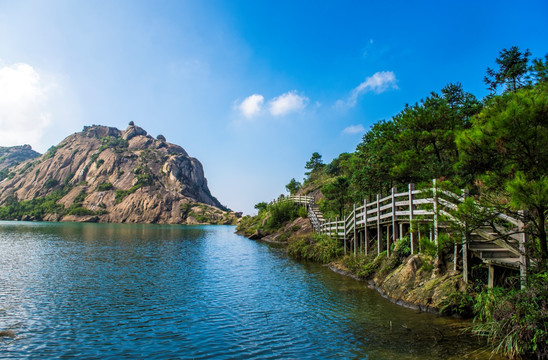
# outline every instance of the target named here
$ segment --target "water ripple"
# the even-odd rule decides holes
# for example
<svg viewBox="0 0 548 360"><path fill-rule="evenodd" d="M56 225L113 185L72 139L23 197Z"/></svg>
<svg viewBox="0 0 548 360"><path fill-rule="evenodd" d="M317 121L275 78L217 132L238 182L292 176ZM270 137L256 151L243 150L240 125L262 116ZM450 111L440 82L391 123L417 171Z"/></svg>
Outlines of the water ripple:
<svg viewBox="0 0 548 360"><path fill-rule="evenodd" d="M175 226L100 224L0 223L0 330L11 328L16 334L15 339L0 338L0 358L170 359L315 359L319 358L424 359L466 355L479 346L466 338L459 339L460 344L435 338L440 332L453 339L457 332L452 321L403 309L389 303L360 283L313 264L300 264L289 259L281 250L234 235L234 227Z"/></svg>

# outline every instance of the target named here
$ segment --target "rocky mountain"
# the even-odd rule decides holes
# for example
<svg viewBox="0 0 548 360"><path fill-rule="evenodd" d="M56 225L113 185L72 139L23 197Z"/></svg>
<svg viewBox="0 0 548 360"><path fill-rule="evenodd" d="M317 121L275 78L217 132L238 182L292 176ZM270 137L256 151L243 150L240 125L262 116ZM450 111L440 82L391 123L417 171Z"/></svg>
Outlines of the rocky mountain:
<svg viewBox="0 0 548 360"><path fill-rule="evenodd" d="M22 146L4 147L0 147L0 180L2 180L8 176L9 176L11 167L14 167L20 163L29 159L33 159L41 155L39 153L33 150L30 145L20 145Z"/></svg>
<svg viewBox="0 0 548 360"><path fill-rule="evenodd" d="M81 221L151 223L218 223L222 224L235 223L240 214L229 211L210 193L201 163L197 159L190 157L182 147L169 143L162 134L154 138L141 128L132 123L124 132L112 127L94 125L84 128L82 132L71 135L39 157L24 162L13 168L11 174L0 182L0 218L9 219L63 221Z"/></svg>

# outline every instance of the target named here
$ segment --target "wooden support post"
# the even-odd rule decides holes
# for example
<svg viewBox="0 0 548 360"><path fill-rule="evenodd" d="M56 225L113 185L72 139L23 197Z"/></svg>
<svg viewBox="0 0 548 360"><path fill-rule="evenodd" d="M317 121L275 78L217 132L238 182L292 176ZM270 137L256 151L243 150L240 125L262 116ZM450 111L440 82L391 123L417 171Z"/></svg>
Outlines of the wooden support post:
<svg viewBox="0 0 548 360"><path fill-rule="evenodd" d="M390 242L390 225L387 225L386 237L387 249L387 257L390 257L391 253Z"/></svg>
<svg viewBox="0 0 548 360"><path fill-rule="evenodd" d="M332 238L332 233L331 226L332 226L331 222L331 218L329 218L329 223L328 221L329 227L328 232L329 230L329 236L331 240Z"/></svg>
<svg viewBox="0 0 548 360"><path fill-rule="evenodd" d="M382 240L381 242L382 236L382 229L380 223L380 194L377 194L376 206L377 212L377 244L378 256L382 251Z"/></svg>
<svg viewBox="0 0 548 360"><path fill-rule="evenodd" d="M368 253L368 243L367 224L367 199L364 199L364 212L363 216L364 224L364 252L366 256Z"/></svg>
<svg viewBox="0 0 548 360"><path fill-rule="evenodd" d="M434 241L437 249L437 246L438 248L438 238L439 234L438 221L438 205L437 184L437 180L433 178L433 213L434 211L433 220ZM436 251L439 252L439 249Z"/></svg>
<svg viewBox="0 0 548 360"><path fill-rule="evenodd" d="M468 283L469 272L468 253L469 244L470 236L467 223L465 221L464 228L464 234L462 246L462 261L463 271L462 269L463 277L463 282ZM465 200L468 196L468 192L465 188L462 190Z"/></svg>
<svg viewBox="0 0 548 360"><path fill-rule="evenodd" d="M358 255L357 254L357 233L356 226L357 228L356 221L356 204L353 204L353 224L354 230L353 228L354 240L354 256Z"/></svg>
<svg viewBox="0 0 548 360"><path fill-rule="evenodd" d="M519 231L521 232L519 241L520 263L520 285L523 290L527 285L527 273L529 265L529 259L526 252L526 246L528 242L528 235L526 231L525 224L522 219L524 219L526 215L526 211L520 211L520 217L518 225L519 227Z"/></svg>
<svg viewBox="0 0 548 360"><path fill-rule="evenodd" d="M397 188L393 186L392 190L391 197L392 208L391 206L392 216L392 242L395 243L399 237L398 234L397 220L396 213L396 207L395 202L396 204L396 198Z"/></svg>
<svg viewBox="0 0 548 360"><path fill-rule="evenodd" d="M488 265L488 288L491 289L494 287L494 282L495 270L494 266L490 263Z"/></svg>
<svg viewBox="0 0 548 360"><path fill-rule="evenodd" d="M456 240L454 243L453 266L453 271L455 271L457 270L458 252L458 246Z"/></svg>
<svg viewBox="0 0 548 360"><path fill-rule="evenodd" d="M414 197L413 192L415 189L414 184L409 184L408 191L409 209L409 213L410 235L410 242L411 254L415 254L415 246L413 226L412 222L413 220L413 212L414 208L413 203Z"/></svg>
<svg viewBox="0 0 548 360"><path fill-rule="evenodd" d="M337 216L335 220L336 237L337 241L339 238L338 219L338 217ZM346 244L346 240L344 236L343 239L344 253L345 257L347 253Z"/></svg>

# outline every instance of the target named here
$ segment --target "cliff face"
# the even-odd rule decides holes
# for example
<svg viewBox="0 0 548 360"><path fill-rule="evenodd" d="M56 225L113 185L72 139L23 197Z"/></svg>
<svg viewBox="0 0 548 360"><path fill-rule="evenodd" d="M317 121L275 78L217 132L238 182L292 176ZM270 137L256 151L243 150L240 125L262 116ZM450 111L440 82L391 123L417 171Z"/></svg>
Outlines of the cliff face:
<svg viewBox="0 0 548 360"><path fill-rule="evenodd" d="M235 213L230 213L210 193L201 163L197 159L190 157L182 147L169 143L160 135L156 140L141 128L131 124L124 132L112 127L100 126L85 127L83 131L69 136L58 145L51 148L39 158L22 163L14 169L15 176L3 180L0 184L0 205L17 204L34 199L55 198L55 206L46 207L40 212L35 211L25 215L31 219L39 217L45 220L119 222L172 223L231 223L235 221ZM18 216L24 217L20 209Z"/></svg>
<svg viewBox="0 0 548 360"><path fill-rule="evenodd" d="M32 149L30 145L20 145L22 146L4 147L0 147L0 171L2 171L6 174L5 178L9 173L9 169L28 159L33 159L41 155Z"/></svg>

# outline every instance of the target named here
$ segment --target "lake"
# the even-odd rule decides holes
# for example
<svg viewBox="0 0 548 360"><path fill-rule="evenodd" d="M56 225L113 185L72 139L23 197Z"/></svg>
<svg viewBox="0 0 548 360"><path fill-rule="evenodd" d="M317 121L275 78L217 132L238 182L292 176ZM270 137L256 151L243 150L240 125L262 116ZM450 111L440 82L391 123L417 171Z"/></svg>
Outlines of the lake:
<svg viewBox="0 0 548 360"><path fill-rule="evenodd" d="M471 323L410 310L391 304L363 283L335 273L320 265L293 261L281 248L253 241L235 234L234 226L200 226L16 222L0 222L0 329L13 332L11 337L0 337L0 358L173 359L322 359L437 359L488 358L477 339L462 335L462 328Z"/></svg>

